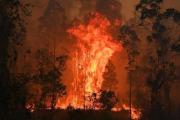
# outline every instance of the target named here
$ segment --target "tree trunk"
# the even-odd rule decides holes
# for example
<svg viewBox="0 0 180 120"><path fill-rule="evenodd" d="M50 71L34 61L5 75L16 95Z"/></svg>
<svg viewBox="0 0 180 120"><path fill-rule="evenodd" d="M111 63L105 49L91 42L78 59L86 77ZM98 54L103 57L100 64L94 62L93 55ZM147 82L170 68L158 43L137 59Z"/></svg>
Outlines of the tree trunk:
<svg viewBox="0 0 180 120"><path fill-rule="evenodd" d="M129 93L130 91L129 96L129 119L131 120L131 113L132 115L131 110L131 63L129 63ZM129 54L129 56L129 62L131 59Z"/></svg>
<svg viewBox="0 0 180 120"><path fill-rule="evenodd" d="M0 27L1 30L0 35L0 41L1 39L0 46L0 108L2 112L1 114L4 116L6 116L8 111L9 102L11 98L9 85L10 81L9 74L9 70L7 66L8 53L8 49L9 39L11 33L11 29L9 29L9 24L11 24L8 18L3 18L1 22L2 22ZM1 15L6 13L2 12L1 8L0 7ZM6 118L1 118L4 119Z"/></svg>

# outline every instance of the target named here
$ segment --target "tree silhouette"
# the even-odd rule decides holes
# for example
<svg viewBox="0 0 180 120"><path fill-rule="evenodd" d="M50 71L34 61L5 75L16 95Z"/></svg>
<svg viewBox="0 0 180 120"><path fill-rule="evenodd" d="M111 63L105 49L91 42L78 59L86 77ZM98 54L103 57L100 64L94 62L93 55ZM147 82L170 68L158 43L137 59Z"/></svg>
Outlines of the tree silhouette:
<svg viewBox="0 0 180 120"><path fill-rule="evenodd" d="M13 57L13 62L16 62L17 58L17 50L13 48L14 50L13 49L14 56L10 56L8 52L9 52L10 45L21 45L21 41L19 40L23 40L25 36L26 31L25 26L26 23L25 22L23 18L22 20L22 15L25 16L30 16L30 12L26 8L30 5L28 4L24 5L21 1L17 0L9 0L3 1L5 0L0 0L0 25L1 32L0 33L0 41L1 39L0 48L0 56L1 54L0 61L0 104L0 108L2 112L0 115L1 117L1 119L9 119L7 118L11 116L8 114L13 114L13 111L10 112L11 108L13 108L15 104L15 103L10 104L11 100L14 99L11 93L15 92L13 91L11 91L10 87L12 83L13 80L11 80L10 75L10 70L8 67L8 59L11 57Z"/></svg>
<svg viewBox="0 0 180 120"><path fill-rule="evenodd" d="M37 51L36 58L38 62L37 66L37 70L38 72L35 76L35 78L41 86L41 92L42 90L41 97L41 101L46 101L51 103L51 109L53 110L55 107L57 102L57 98L60 97L61 97L66 94L66 86L65 86L61 83L62 79L61 78L62 74L61 72L67 69L66 61L68 57L67 55L62 55L56 58L56 66L54 67L53 57L54 57L52 53L49 53L47 49L40 49ZM54 115L50 116L53 117L53 116Z"/></svg>
<svg viewBox="0 0 180 120"><path fill-rule="evenodd" d="M60 6L59 2L55 0L50 0L48 4L47 9L45 11L43 16L39 18L39 23L40 21L39 27L41 40L43 41L48 49L50 48L50 45L53 45L53 49L54 59L54 70L56 70L56 64L55 66L56 58L56 47L57 43L56 38L61 38L63 37L59 35L65 35L64 30L66 28L65 25L66 15L65 17L65 12L64 8ZM54 102L51 107L52 113L53 115L54 104L53 106ZM51 101L55 101L55 95L51 95L53 96L52 98L53 100ZM55 93L54 92L54 87L53 89L53 94L57 94ZM55 79L56 79L55 75L54 78Z"/></svg>
<svg viewBox="0 0 180 120"><path fill-rule="evenodd" d="M132 104L131 98L132 94L131 96L132 88L132 72L137 69L138 66L135 63L135 58L140 54L138 50L137 49L138 44L140 41L140 40L137 35L134 29L133 30L133 25L131 26L125 25L121 27L120 30L119 40L123 42L122 43L123 46L126 50L128 57L128 66L125 68L128 72L129 88L129 102L130 114L129 116L131 120L131 102Z"/></svg>
<svg viewBox="0 0 180 120"><path fill-rule="evenodd" d="M110 111L115 105L119 100L117 98L114 92L112 91L101 90L100 92L101 92L100 98L98 100L99 103L101 103L100 107L102 110L106 110Z"/></svg>
<svg viewBox="0 0 180 120"><path fill-rule="evenodd" d="M105 67L105 72L103 74L104 81L103 82L103 88L102 86L103 89L112 91L116 89L118 81L116 77L115 67L111 60L110 59Z"/></svg>
<svg viewBox="0 0 180 120"><path fill-rule="evenodd" d="M139 25L149 31L149 35L147 37L147 41L154 47L151 47L152 52L153 53L149 55L149 61L150 61L149 65L151 66L151 71L149 71L149 74L147 78L147 84L150 89L151 95L150 101L151 105L150 104L151 114L149 115L150 119L163 119L163 117L160 112L163 108L162 109L160 98L161 100L161 94L160 89L161 91L164 87L166 88L165 92L168 100L168 110L167 119L171 119L171 104L169 96L170 91L170 87L172 83L172 82L175 78L172 79L171 74L170 75L168 70L173 71L169 69L174 69L174 63L172 62L171 61L174 56L178 56L179 55L180 39L180 35L179 33L177 37L171 37L172 31L174 27L174 25L179 26L180 24L180 12L174 9L175 8L171 8L164 10L163 9L163 0L141 0L137 6L136 7L136 14L139 18L141 22ZM158 115L153 113L159 113ZM171 73L174 74L174 71Z"/></svg>
<svg viewBox="0 0 180 120"><path fill-rule="evenodd" d="M56 39L62 38L63 35L66 35L65 31L66 27L65 20L68 18L65 15L65 11L63 7L62 8L57 0L50 0L46 9L42 17L40 17L38 21L39 21L39 25L40 39L45 45L48 49L52 46L49 45L53 45L57 43Z"/></svg>

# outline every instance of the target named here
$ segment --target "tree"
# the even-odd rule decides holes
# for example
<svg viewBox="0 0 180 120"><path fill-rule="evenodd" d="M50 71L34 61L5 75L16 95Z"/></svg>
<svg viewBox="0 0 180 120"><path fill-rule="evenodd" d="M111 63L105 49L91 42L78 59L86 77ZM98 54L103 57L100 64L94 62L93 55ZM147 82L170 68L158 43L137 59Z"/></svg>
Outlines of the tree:
<svg viewBox="0 0 180 120"><path fill-rule="evenodd" d="M134 25L131 26L125 25L121 27L120 30L119 40L122 42L122 45L126 50L128 57L128 65L125 69L128 71L127 75L128 73L129 87L129 106L130 114L129 116L131 120L131 105L132 101L131 100L132 84L132 72L136 70L138 67L135 63L135 58L141 53L139 53L137 48L138 44L140 41L140 40L137 35L135 31L134 32L133 27Z"/></svg>
<svg viewBox="0 0 180 120"><path fill-rule="evenodd" d="M26 104L27 106L28 101L31 96L29 93L29 89L31 86L30 82L31 82L32 79L30 75L26 73L19 73L15 75L14 74L10 74L11 83L9 87L11 92L11 103L10 101L9 105L12 106L9 112L10 112L8 117L6 118L9 119L29 119L30 117L30 113L26 108Z"/></svg>
<svg viewBox="0 0 180 120"><path fill-rule="evenodd" d="M98 98L98 102L101 103L100 108L100 109L105 110L111 111L111 110L119 100L118 99L113 91L100 90L102 91L100 91L101 93L100 98Z"/></svg>
<svg viewBox="0 0 180 120"><path fill-rule="evenodd" d="M57 71L56 68L56 37L60 38L60 35L65 35L66 33L64 31L66 24L65 26L66 15L65 17L65 12L64 8L60 6L59 2L55 0L50 0L48 4L47 9L45 11L43 16L39 18L40 26L39 24L39 28L41 35L40 36L45 43L46 47L49 48L51 44L51 41L53 41L53 45L54 63L54 72ZM56 94L54 90L53 89L52 101L56 100L54 94ZM51 107L52 113L53 115L54 104L53 106L54 102ZM53 78L56 79L58 78L54 76Z"/></svg>
<svg viewBox="0 0 180 120"><path fill-rule="evenodd" d="M54 67L53 57L54 57L52 53L49 53L47 49L40 49L37 51L36 58L38 62L37 67L37 69L38 73L37 73L35 78L39 81L38 82L41 86L41 92L42 90L41 96L41 100L46 101L46 100L50 101L51 109L53 110L55 107L57 102L57 98L60 97L61 97L66 94L66 86L65 86L61 83L62 79L60 78L62 75L62 71L66 70L67 67L66 62L66 61L68 57L67 55L62 55L58 57L57 57L55 62L56 66Z"/></svg>
<svg viewBox="0 0 180 120"><path fill-rule="evenodd" d="M57 41L56 42L56 38L62 38L63 35L66 35L65 30L66 26L65 21L67 18L65 15L65 11L63 7L62 8L57 0L49 0L48 6L47 7L42 17L39 18L39 24L40 38L45 45L45 47L49 48L51 44L52 45L53 45L55 50L55 45Z"/></svg>
<svg viewBox="0 0 180 120"><path fill-rule="evenodd" d="M150 106L151 110L150 119L162 119L162 116L158 116L153 113L160 111L158 110L162 109L162 105L159 109L157 105L160 102L161 98L161 93L160 91L164 88L165 88L165 92L168 100L168 110L167 119L171 119L171 108L170 95L169 97L170 91L170 87L172 83L175 79L174 70L175 65L174 64L171 60L173 59L172 58L179 55L180 41L180 34L177 36L172 37L171 35L173 30L174 26L179 26L180 24L180 12L172 8L167 9L164 11L162 5L163 7L163 0L141 0L137 6L136 7L136 14L139 18L141 22L140 25L141 26L149 31L149 35L147 37L147 41L152 45L151 47L152 53L153 54L149 55L149 59L150 63L149 63L151 70L147 76L147 84L150 89L151 96L150 99ZM171 74L168 73L170 72Z"/></svg>
<svg viewBox="0 0 180 120"><path fill-rule="evenodd" d="M105 67L105 72L103 74L104 81L103 82L103 89L113 91L111 90L115 90L117 86L116 86L118 82L118 80L116 78L116 72L114 71L115 69L115 67L111 60L110 59Z"/></svg>
<svg viewBox="0 0 180 120"><path fill-rule="evenodd" d="M10 57L8 52L10 43L19 44L20 44L18 41L24 36L26 32L25 25L25 21L23 20L21 15L26 16L30 16L30 12L26 8L30 5L28 4L24 5L21 1L17 0L9 0L3 1L5 0L0 0L0 30L1 28L0 37L1 42L0 47L0 56L1 54L0 61L0 97L1 95L0 102L0 108L2 111L2 113L0 115L2 119L6 119L8 116L10 112L8 108L11 108L10 103L12 98L11 94L10 87L11 82L10 77L10 71L8 67L8 58ZM17 53L16 49L15 51L14 49L14 53ZM16 57L13 58L16 60Z"/></svg>

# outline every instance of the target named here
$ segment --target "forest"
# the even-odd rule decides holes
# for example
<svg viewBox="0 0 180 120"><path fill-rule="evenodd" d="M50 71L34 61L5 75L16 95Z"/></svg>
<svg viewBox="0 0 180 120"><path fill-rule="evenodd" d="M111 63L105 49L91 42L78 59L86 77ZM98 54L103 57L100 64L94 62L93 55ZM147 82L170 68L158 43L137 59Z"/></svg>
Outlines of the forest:
<svg viewBox="0 0 180 120"><path fill-rule="evenodd" d="M0 119L3 120L180 120L180 11L180 0L94 0L0 0Z"/></svg>

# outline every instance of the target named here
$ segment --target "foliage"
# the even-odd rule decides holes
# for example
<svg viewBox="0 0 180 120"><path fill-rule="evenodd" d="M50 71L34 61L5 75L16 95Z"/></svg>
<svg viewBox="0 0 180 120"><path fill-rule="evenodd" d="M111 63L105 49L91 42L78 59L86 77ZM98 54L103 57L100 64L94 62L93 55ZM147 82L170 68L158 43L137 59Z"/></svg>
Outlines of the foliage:
<svg viewBox="0 0 180 120"><path fill-rule="evenodd" d="M15 105L16 107L15 101L18 101L19 97L24 97L19 94L15 97L16 93L20 88L19 83L15 83L14 80L18 78L14 74L13 77L9 77L11 76L10 72L11 68L8 67L8 59L11 59L14 64L17 60L18 55L18 51L12 46L18 45L22 45L22 41L25 37L26 30L25 27L26 23L22 17L22 15L25 16L29 16L31 15L27 8L31 5L29 4L24 4L19 0L0 0L0 30L1 28L0 37L1 42L0 47L0 56L1 54L0 61L0 105L1 113L0 115L1 119L12 119L14 118L10 118L9 114L11 113L15 113ZM18 119L21 117L16 114L13 115ZM21 109L22 109L26 108L22 104ZM9 48L13 48L12 52ZM13 91L13 89L17 89L17 91ZM18 86L15 85L18 84ZM17 88L12 88L15 87ZM13 101L12 103L10 102Z"/></svg>
<svg viewBox="0 0 180 120"><path fill-rule="evenodd" d="M134 25L131 26L127 25L123 25L120 29L120 35L117 37L119 37L119 41L122 42L122 45L125 49L127 53L128 57L128 66L125 68L128 72L128 79L131 79L130 73L131 71L131 75L133 71L134 71L139 67L136 64L136 60L135 60L140 53L138 50L138 46L141 41L140 40L137 34L134 29L133 30Z"/></svg>
<svg viewBox="0 0 180 120"><path fill-rule="evenodd" d="M116 86L118 82L117 78L116 77L115 67L111 60L110 59L105 67L105 72L103 74L104 81L103 82L103 89L110 90L115 90L117 86Z"/></svg>
<svg viewBox="0 0 180 120"><path fill-rule="evenodd" d="M138 49L138 45L140 42L140 38L139 40L138 36L133 28L134 26L135 25L130 26L126 25L123 25L120 29L119 41L123 42L122 43L122 45L125 49L127 53L128 57L128 66L124 69L128 71L128 77L127 77L129 81L129 102L130 114L129 116L131 120L131 105L132 99L131 101L132 95L131 95L132 93L132 77L133 79L135 78L134 74L131 73L133 73L137 70L138 66L136 64L135 60L140 53L139 53Z"/></svg>
<svg viewBox="0 0 180 120"><path fill-rule="evenodd" d="M132 59L129 64L133 62L134 62L134 58L138 55L139 55L139 52L137 51L138 43L140 43L140 40L137 35L135 31L134 29L133 31L133 24L132 26L124 25L120 28L119 42L120 41L122 41L122 46L126 49L128 56Z"/></svg>
<svg viewBox="0 0 180 120"><path fill-rule="evenodd" d="M48 100L48 101L50 100L52 108L53 107L55 107L57 100L58 97L61 97L66 94L66 90L65 92L66 87L61 83L62 79L60 78L62 75L62 73L61 72L66 69L66 61L68 57L69 56L63 55L61 56L56 59L56 66L54 66L53 59L53 55L46 50L48 49L39 49L37 52L36 57L38 62L37 67L37 73L35 76L36 81L37 79L37 83L41 85L41 100L45 101Z"/></svg>
<svg viewBox="0 0 180 120"><path fill-rule="evenodd" d="M100 109L105 110L106 110L110 111L115 105L119 100L118 99L113 91L108 91L103 90L99 91L101 92L100 98L98 98L98 102L102 105L100 105Z"/></svg>
<svg viewBox="0 0 180 120"><path fill-rule="evenodd" d="M67 18L65 15L65 11L63 7L61 7L59 1L55 0L49 0L49 1L48 5L42 17L40 17L38 21L39 21L39 28L40 36L40 40L42 40L42 41L47 48L50 47L52 40L56 38L54 37L61 37L62 39L62 35L66 35L65 30L63 30L67 27L66 26L65 22Z"/></svg>
<svg viewBox="0 0 180 120"><path fill-rule="evenodd" d="M171 35L173 31L174 26L178 26L179 28L180 18L180 13L179 11L174 9L175 8L171 8L164 10L163 9L163 0L140 0L139 4L136 7L136 14L139 18L141 22L139 25L148 30L149 34L148 36L147 34L147 40L149 44L150 46L151 44L151 54L148 55L148 61L146 61L146 84L149 89L149 93L146 89L147 94L148 92L149 94L149 104L150 102L148 119L164 119L164 117L167 119L171 119L171 110L170 91L171 85L176 79L175 71L176 69L175 65L172 61L172 58L179 55L180 34L178 34L177 38L176 36L172 37ZM165 94L166 98L168 102L167 112L163 111L162 90Z"/></svg>

